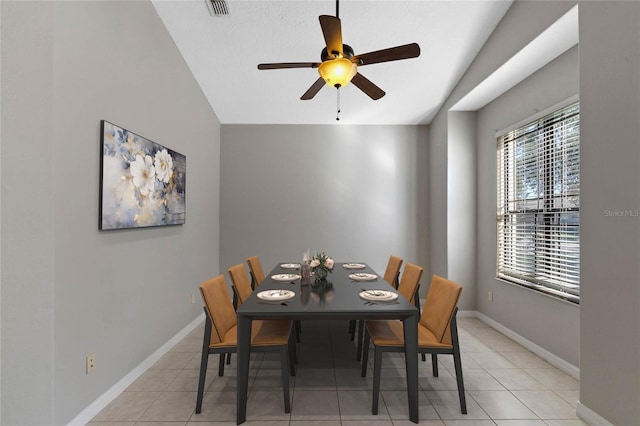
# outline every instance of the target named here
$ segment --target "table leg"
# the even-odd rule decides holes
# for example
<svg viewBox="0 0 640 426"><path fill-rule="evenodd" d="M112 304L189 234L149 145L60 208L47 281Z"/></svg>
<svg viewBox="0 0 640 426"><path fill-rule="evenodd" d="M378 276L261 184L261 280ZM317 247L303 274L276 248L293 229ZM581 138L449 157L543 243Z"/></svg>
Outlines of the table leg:
<svg viewBox="0 0 640 426"><path fill-rule="evenodd" d="M251 329L252 319L239 315L237 316L238 324L237 371L237 425L244 423L246 419L246 413L248 390L249 362L250 355L251 333Z"/></svg>
<svg viewBox="0 0 640 426"><path fill-rule="evenodd" d="M403 319L404 328L405 353L407 381L407 385L409 409L409 416L411 421L417 424L419 420L418 387L418 353L417 330L417 320L416 315Z"/></svg>

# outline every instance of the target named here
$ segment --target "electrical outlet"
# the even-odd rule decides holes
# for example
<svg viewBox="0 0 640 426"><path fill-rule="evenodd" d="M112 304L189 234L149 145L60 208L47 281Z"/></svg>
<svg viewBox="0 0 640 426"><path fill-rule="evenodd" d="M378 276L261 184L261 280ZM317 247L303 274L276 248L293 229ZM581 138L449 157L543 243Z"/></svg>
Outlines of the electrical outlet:
<svg viewBox="0 0 640 426"><path fill-rule="evenodd" d="M488 301L493 301L493 292L491 291L490 290L487 294Z"/></svg>
<svg viewBox="0 0 640 426"><path fill-rule="evenodd" d="M96 367L96 355L95 353L91 353L86 356L86 374L89 374L93 372Z"/></svg>
<svg viewBox="0 0 640 426"><path fill-rule="evenodd" d="M196 303L196 298L195 293L192 293L191 296L191 303L194 304Z"/></svg>

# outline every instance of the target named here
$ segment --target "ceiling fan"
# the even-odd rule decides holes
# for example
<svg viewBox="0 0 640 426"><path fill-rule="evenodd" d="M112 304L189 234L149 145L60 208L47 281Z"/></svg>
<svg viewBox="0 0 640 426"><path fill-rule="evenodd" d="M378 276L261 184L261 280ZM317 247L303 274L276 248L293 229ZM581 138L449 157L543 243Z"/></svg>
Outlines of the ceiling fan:
<svg viewBox="0 0 640 426"><path fill-rule="evenodd" d="M300 100L311 100L325 84L338 89L351 82L373 100L377 100L384 96L385 92L358 71L358 67L377 63L393 61L418 57L421 49L417 43L412 43L362 54L355 55L352 47L343 43L341 31L341 22L339 18L339 0L336 0L336 16L324 15L318 16L326 44L321 53L321 62L300 62L259 64L257 69L262 70L296 68L317 68L320 76L302 96Z"/></svg>

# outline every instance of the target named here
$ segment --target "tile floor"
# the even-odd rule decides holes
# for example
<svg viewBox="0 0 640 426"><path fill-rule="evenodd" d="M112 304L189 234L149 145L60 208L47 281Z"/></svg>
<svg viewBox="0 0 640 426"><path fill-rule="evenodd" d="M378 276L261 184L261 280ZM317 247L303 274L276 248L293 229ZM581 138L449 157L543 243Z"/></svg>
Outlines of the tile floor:
<svg viewBox="0 0 640 426"><path fill-rule="evenodd" d="M579 382L475 318L459 318L460 337L468 413L464 415L460 413L451 356L439 356L440 374L437 378L432 377L429 356L426 362L419 361L420 409L420 425L439 426L477 425L482 426L572 426L587 425L576 416ZM350 340L347 321L303 322L297 375L291 378L292 410L290 414L284 413L280 377L280 366L277 354L252 354L247 419L246 425L289 426L409 426L404 366L402 354L384 353L379 415L371 415L372 373L361 379L359 363L355 361L355 346ZM186 426L235 426L236 376L235 355L222 378L217 376L218 355L210 357L202 414L194 414L203 325L197 328L166 354L89 423L93 426Z"/></svg>

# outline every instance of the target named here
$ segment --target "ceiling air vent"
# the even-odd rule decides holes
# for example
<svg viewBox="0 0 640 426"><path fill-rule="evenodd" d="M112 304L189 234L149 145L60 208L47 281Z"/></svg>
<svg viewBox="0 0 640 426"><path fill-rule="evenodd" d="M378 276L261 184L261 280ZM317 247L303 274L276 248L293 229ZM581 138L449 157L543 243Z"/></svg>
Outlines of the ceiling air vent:
<svg viewBox="0 0 640 426"><path fill-rule="evenodd" d="M217 16L230 16L229 8L228 4L226 0L206 0L210 10L210 14Z"/></svg>

